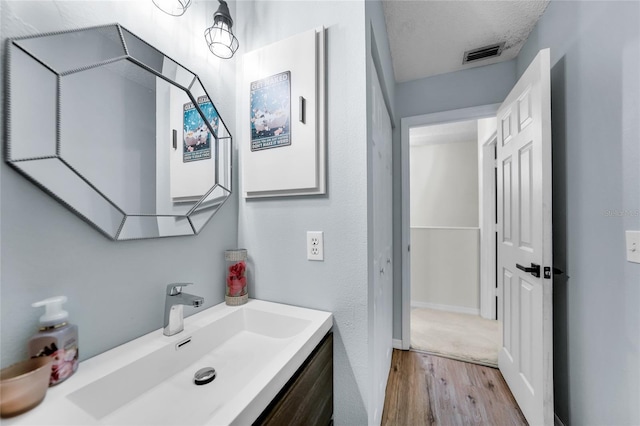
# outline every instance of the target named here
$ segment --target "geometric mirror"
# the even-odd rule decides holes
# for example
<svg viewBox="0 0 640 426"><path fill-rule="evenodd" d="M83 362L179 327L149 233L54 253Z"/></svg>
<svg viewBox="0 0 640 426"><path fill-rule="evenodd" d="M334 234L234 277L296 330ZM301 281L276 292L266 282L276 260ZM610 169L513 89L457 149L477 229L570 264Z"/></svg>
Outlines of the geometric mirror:
<svg viewBox="0 0 640 426"><path fill-rule="evenodd" d="M40 187L105 235L114 240L124 240L198 234L231 194L232 137L197 75L171 59L118 24L11 39L7 45L9 65L6 83L6 161Z"/></svg>

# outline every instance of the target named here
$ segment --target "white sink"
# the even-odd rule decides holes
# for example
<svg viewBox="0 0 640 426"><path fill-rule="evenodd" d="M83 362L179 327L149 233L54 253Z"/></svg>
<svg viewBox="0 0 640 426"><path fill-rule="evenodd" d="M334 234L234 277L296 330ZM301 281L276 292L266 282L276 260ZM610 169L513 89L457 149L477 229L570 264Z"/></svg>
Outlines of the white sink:
<svg viewBox="0 0 640 426"><path fill-rule="evenodd" d="M161 329L81 363L77 373L65 382L49 390L44 402L32 411L8 420L7 424L62 424L157 425L250 424L257 418L333 325L331 314L324 312L250 299L248 304L238 307L231 307L221 304L187 318L184 331L172 337L163 336ZM210 383L198 386L193 383L194 373L204 367L214 367L218 376Z"/></svg>

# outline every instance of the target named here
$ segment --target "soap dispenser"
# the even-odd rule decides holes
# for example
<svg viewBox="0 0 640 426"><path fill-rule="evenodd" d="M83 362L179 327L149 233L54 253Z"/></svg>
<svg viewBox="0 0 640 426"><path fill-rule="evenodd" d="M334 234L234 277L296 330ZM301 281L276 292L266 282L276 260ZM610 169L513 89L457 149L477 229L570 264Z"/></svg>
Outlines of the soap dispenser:
<svg viewBox="0 0 640 426"><path fill-rule="evenodd" d="M67 301L67 296L58 296L33 303L32 307L45 307L45 313L40 318L40 330L30 340L28 345L29 357L50 356L53 360L49 386L55 385L67 379L77 370L79 357L78 348L78 329L76 325L68 323L68 313L62 309L62 304Z"/></svg>

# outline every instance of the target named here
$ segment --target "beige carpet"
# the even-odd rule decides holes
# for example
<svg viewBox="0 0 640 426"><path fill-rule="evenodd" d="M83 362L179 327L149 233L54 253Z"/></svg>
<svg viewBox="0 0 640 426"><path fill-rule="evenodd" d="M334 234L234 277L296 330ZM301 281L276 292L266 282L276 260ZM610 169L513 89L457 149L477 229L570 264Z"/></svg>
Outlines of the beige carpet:
<svg viewBox="0 0 640 426"><path fill-rule="evenodd" d="M475 315L463 314L420 308L411 308L411 348L454 359L494 367L498 366L498 352L502 344L501 326L498 321L488 320Z"/></svg>

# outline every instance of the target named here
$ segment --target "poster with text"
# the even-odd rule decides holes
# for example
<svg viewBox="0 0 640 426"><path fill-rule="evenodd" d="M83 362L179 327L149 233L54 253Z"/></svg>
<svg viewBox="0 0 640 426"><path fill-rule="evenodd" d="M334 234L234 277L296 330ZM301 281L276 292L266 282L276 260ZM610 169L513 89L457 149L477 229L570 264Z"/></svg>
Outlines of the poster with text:
<svg viewBox="0 0 640 426"><path fill-rule="evenodd" d="M198 111L192 103L186 103L184 106L184 114L183 123L184 127L183 146L183 162L189 162L208 159L212 158L211 149L211 144L212 136L207 125ZM215 108L207 96L199 96L197 100L198 105L214 132L217 132L219 123L219 117Z"/></svg>
<svg viewBox="0 0 640 426"><path fill-rule="evenodd" d="M291 101L290 70L251 83L250 91L251 135L251 150L255 151L291 145L290 121L291 109Z"/></svg>

